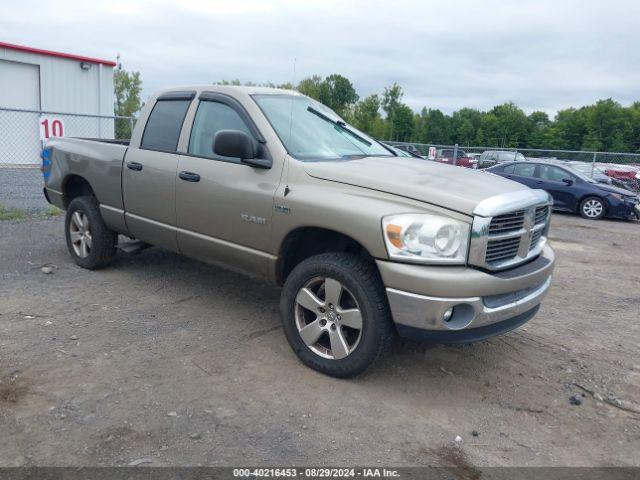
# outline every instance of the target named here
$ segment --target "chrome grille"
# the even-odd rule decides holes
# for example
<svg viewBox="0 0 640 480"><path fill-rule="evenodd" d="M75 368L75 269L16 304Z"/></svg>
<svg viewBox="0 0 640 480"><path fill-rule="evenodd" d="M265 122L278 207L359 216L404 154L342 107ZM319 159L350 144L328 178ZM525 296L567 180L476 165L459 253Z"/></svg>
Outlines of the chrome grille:
<svg viewBox="0 0 640 480"><path fill-rule="evenodd" d="M536 257L540 252L546 241L551 208L551 198L546 192L539 190L529 190L493 197L480 204L474 213L473 231L469 255L469 263L489 270L499 270L512 267Z"/></svg>
<svg viewBox="0 0 640 480"><path fill-rule="evenodd" d="M520 210L515 212L496 216L492 218L489 228L489 234L494 235L516 231L523 227L525 210Z"/></svg>
<svg viewBox="0 0 640 480"><path fill-rule="evenodd" d="M520 237L516 237L514 238L509 238L498 240L489 240L487 247L486 256L485 258L488 263L510 259L516 256L518 252L520 244Z"/></svg>
<svg viewBox="0 0 640 480"><path fill-rule="evenodd" d="M535 224L545 223L548 217L549 211L550 210L548 206L540 206L542 207L537 207L535 210Z"/></svg>
<svg viewBox="0 0 640 480"><path fill-rule="evenodd" d="M543 230L541 229L536 231L535 231L532 236L530 246L530 250L534 249L538 244L539 241L542 236Z"/></svg>

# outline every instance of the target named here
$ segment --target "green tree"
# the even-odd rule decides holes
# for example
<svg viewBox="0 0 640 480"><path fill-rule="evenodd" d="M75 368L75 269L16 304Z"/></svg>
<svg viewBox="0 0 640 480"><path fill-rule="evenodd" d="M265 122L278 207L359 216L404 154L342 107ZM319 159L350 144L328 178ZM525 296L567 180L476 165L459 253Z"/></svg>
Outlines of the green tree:
<svg viewBox="0 0 640 480"><path fill-rule="evenodd" d="M318 75L314 75L300 81L296 88L299 92L312 98L316 100L321 101L322 93L322 77Z"/></svg>
<svg viewBox="0 0 640 480"><path fill-rule="evenodd" d="M117 66L114 70L114 95L115 99L114 106L114 112L115 116L134 117L144 105L140 98L142 81L139 72L129 72L123 69L118 57L118 62ZM122 139L131 137L131 122L124 119L117 119L115 122L115 132L116 138Z"/></svg>
<svg viewBox="0 0 640 480"><path fill-rule="evenodd" d="M526 114L512 102L509 102L495 107L483 117L481 125L489 144L505 148L518 147L526 147L527 140L529 129L529 123Z"/></svg>
<svg viewBox="0 0 640 480"><path fill-rule="evenodd" d="M359 98L350 80L343 76L338 74L333 74L325 78L322 84L320 101L332 109L341 116L345 114L348 108L357 102Z"/></svg>
<svg viewBox="0 0 640 480"><path fill-rule="evenodd" d="M355 105L351 114L349 120L355 127L364 132L377 138L384 138L385 132L385 125L380 113L380 108L381 104L379 96L376 93L361 100Z"/></svg>
<svg viewBox="0 0 640 480"><path fill-rule="evenodd" d="M434 144L447 144L451 143L450 129L449 127L450 119L438 109L431 109L423 108L420 114L416 135L416 140L421 143Z"/></svg>

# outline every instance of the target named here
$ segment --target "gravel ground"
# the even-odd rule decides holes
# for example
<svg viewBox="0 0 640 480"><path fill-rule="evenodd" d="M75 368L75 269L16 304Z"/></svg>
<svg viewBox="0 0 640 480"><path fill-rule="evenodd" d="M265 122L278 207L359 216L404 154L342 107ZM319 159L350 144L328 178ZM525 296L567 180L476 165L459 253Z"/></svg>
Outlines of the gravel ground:
<svg viewBox="0 0 640 480"><path fill-rule="evenodd" d="M49 205L44 198L42 191L43 183L42 174L38 168L16 168L0 167L0 204L7 208L18 208L25 211L30 214L35 214L46 210Z"/></svg>
<svg viewBox="0 0 640 480"><path fill-rule="evenodd" d="M362 378L344 381L328 378L301 365L282 336L278 312L279 289L153 247L133 256L120 254L112 267L98 272L83 271L70 261L63 239L61 218L0 223L0 466L37 465L125 465L137 461L151 465L427 465L498 466L503 465L640 466L640 256L640 226L637 222L587 221L573 216L554 215L550 240L558 254L558 267L552 289L536 319L518 330L483 343L454 347L398 342L391 353ZM45 264L54 270L48 276L40 271Z"/></svg>

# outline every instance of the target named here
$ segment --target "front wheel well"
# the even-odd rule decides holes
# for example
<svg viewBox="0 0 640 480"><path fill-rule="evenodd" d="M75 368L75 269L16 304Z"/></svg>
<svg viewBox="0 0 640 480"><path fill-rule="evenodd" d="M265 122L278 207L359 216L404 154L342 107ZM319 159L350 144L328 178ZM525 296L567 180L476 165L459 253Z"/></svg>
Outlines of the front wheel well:
<svg viewBox="0 0 640 480"><path fill-rule="evenodd" d="M281 286L293 269L301 262L308 258L322 253L337 252L343 252L363 256L372 261L371 256L364 246L352 238L339 232L328 229L315 227L302 227L290 232L282 242L276 267L276 275L277 281Z"/></svg>
<svg viewBox="0 0 640 480"><path fill-rule="evenodd" d="M86 179L78 175L69 175L65 180L63 186L63 194L65 209L73 199L82 196L95 196L93 189Z"/></svg>

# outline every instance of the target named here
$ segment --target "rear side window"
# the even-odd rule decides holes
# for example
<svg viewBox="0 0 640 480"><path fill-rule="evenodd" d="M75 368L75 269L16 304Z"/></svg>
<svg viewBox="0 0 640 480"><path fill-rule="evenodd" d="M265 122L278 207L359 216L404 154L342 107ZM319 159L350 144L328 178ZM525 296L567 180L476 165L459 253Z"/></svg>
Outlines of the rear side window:
<svg viewBox="0 0 640 480"><path fill-rule="evenodd" d="M514 174L521 176L528 177L533 177L534 175L535 168L535 164L523 163L519 164L514 165Z"/></svg>
<svg viewBox="0 0 640 480"><path fill-rule="evenodd" d="M144 132L141 144L141 149L146 149L173 152L177 150L178 142L183 122L191 100L159 100L154 107L148 119Z"/></svg>
<svg viewBox="0 0 640 480"><path fill-rule="evenodd" d="M509 174L513 174L514 172L515 165L511 164L506 166L502 169L503 172Z"/></svg>
<svg viewBox="0 0 640 480"><path fill-rule="evenodd" d="M219 157L213 153L213 140L216 133L221 130L240 130L251 136L253 135L238 113L230 106L222 103L211 101L202 101L199 105L193 125L189 145L188 152L194 155L214 158Z"/></svg>

